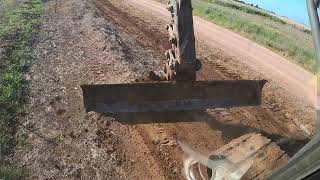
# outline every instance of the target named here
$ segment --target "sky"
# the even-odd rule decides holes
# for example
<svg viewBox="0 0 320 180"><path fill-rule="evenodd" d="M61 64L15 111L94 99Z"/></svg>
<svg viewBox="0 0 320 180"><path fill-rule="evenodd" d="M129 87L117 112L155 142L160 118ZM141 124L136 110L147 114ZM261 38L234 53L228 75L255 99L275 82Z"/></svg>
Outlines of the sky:
<svg viewBox="0 0 320 180"><path fill-rule="evenodd" d="M267 10L272 11L279 15L288 17L288 18L298 22L309 26L309 21L306 4L306 0L242 0L248 3L257 5L260 7Z"/></svg>

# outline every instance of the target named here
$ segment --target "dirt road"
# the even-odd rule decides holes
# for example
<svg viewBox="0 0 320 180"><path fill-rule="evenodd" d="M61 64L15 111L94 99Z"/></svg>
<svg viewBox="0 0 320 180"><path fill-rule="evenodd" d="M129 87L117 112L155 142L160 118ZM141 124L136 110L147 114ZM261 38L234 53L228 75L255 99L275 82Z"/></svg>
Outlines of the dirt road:
<svg viewBox="0 0 320 180"><path fill-rule="evenodd" d="M211 47L221 49L226 54L236 57L236 59L245 63L258 72L263 73L264 77L270 81L275 81L296 97L298 97L313 106L316 102L315 87L312 87L312 81L316 79L313 74L307 71L295 64L289 61L283 57L260 45L231 31L214 24L198 17L194 17L195 37ZM127 0L127 2L142 10L154 15L169 22L169 14L163 4L150 0Z"/></svg>

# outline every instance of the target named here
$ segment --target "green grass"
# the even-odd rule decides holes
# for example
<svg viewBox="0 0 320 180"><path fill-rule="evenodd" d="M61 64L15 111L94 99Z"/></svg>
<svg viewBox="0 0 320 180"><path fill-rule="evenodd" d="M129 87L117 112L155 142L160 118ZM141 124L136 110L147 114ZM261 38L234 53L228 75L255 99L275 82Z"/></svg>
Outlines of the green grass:
<svg viewBox="0 0 320 180"><path fill-rule="evenodd" d="M23 75L28 69L32 60L32 42L39 29L41 15L43 11L43 4L42 0L30 0L23 3L19 3L15 6L5 12L1 18L0 25L0 41L4 42L8 42L5 51L5 55L0 65L0 143L0 178L9 179L16 179L21 175L21 171L15 169L13 164L8 163L6 160L6 156L12 153L12 149L18 144L20 140L15 134L18 122L17 119L23 110L22 93L27 84Z"/></svg>
<svg viewBox="0 0 320 180"><path fill-rule="evenodd" d="M312 43L312 39L310 30L298 28L277 17L266 11L230 0L199 0L193 2L193 11L194 15L200 16L221 26L225 27L241 34L255 41L284 56L313 73L317 72L315 53Z"/></svg>

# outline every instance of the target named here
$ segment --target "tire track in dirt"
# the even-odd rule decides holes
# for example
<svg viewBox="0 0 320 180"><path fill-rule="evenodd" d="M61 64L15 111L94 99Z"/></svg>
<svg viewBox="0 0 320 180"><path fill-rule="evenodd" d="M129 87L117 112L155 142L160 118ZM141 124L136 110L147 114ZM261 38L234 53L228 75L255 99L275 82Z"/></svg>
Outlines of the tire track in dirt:
<svg viewBox="0 0 320 180"><path fill-rule="evenodd" d="M175 143L178 139L189 143L193 146L205 152L211 152L233 139L250 132L259 132L275 141L284 140L283 147L286 152L292 155L302 146L308 141L304 134L294 125L289 126L292 129L288 129L288 119L284 117L283 113L276 114L282 109L270 109L267 102L266 106L249 108L236 108L228 110L209 110L208 112L173 114L161 114L137 115L129 120L123 117L117 117L116 121L135 122L136 127L147 144L151 153L157 161L164 174L167 178L181 178L182 157L182 153ZM135 16L120 8L115 4L108 1L96 0L97 7L102 11L104 17L121 27L123 31L133 36L137 42L161 59L163 52L169 48L166 32L149 25L148 21L143 18ZM238 73L231 72L227 67L227 65L210 59L218 58L202 50L200 56L203 63L203 68L198 74L199 80L216 79L240 79L243 77ZM164 133L165 139L157 138ZM225 59L222 54L220 58ZM283 122L278 122L284 118Z"/></svg>

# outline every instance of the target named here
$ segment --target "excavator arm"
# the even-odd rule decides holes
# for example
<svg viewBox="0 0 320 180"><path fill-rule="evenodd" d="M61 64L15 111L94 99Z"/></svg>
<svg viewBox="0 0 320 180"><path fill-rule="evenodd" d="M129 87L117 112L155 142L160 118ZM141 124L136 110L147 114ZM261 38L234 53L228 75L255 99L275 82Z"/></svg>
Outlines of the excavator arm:
<svg viewBox="0 0 320 180"><path fill-rule="evenodd" d="M173 47L166 52L166 61L164 69L168 81L196 81L196 71L200 70L201 66L201 62L196 58L195 42L192 13L192 7L191 0L169 0L167 9L170 11L172 18L170 23L166 27L169 33L169 40L172 46Z"/></svg>
<svg viewBox="0 0 320 180"><path fill-rule="evenodd" d="M86 111L94 111L108 113L129 112L166 111L173 111L216 108L220 107L251 106L258 106L261 102L262 88L266 81L262 80L242 80L226 81L222 80L214 81L196 81L196 71L201 70L201 63L196 57L195 42L191 0L170 0L167 9L170 11L172 19L166 27L169 33L169 40L172 46L165 54L165 60L164 71L166 75L166 81L158 82L149 82L122 84L116 84L82 85L84 104Z"/></svg>

